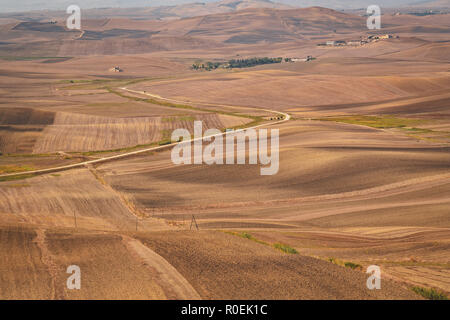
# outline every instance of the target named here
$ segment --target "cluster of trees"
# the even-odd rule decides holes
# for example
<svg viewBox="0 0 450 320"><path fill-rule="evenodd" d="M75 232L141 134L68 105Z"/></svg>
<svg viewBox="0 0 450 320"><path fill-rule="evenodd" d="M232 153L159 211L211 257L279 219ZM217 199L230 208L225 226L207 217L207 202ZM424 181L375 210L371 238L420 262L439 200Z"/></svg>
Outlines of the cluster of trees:
<svg viewBox="0 0 450 320"><path fill-rule="evenodd" d="M192 69L197 70L205 70L209 71L214 70L220 67L220 66L224 64L220 62L208 62L204 63L195 63L192 65Z"/></svg>
<svg viewBox="0 0 450 320"><path fill-rule="evenodd" d="M268 64L281 63L283 59L281 58L271 58L265 57L263 58L259 58L241 59L237 60L233 59L228 62L230 68L241 68L252 67L254 66Z"/></svg>
<svg viewBox="0 0 450 320"><path fill-rule="evenodd" d="M244 68L267 64L281 63L284 60L281 58L273 58L263 57L265 58L260 58L238 59L233 59L227 62L209 62L203 63L197 62L192 65L192 69L197 70L204 70L209 71L217 69L220 67L227 68Z"/></svg>

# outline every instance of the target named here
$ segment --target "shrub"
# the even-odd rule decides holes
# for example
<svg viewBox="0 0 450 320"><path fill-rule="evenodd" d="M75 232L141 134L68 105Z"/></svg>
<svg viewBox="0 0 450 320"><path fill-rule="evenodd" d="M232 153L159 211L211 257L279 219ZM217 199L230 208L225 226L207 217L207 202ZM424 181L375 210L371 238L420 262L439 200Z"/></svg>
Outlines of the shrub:
<svg viewBox="0 0 450 320"><path fill-rule="evenodd" d="M350 262L345 262L344 266L347 267L354 269L362 269L362 266L361 265Z"/></svg>
<svg viewBox="0 0 450 320"><path fill-rule="evenodd" d="M414 291L414 292L422 296L427 299L432 300L448 300L448 298L444 293L440 292L437 291L431 288L425 288L416 286L411 289Z"/></svg>
<svg viewBox="0 0 450 320"><path fill-rule="evenodd" d="M297 250L293 248L288 245L280 243L275 243L274 246L275 248L280 250L286 253L291 254L298 254L298 252Z"/></svg>

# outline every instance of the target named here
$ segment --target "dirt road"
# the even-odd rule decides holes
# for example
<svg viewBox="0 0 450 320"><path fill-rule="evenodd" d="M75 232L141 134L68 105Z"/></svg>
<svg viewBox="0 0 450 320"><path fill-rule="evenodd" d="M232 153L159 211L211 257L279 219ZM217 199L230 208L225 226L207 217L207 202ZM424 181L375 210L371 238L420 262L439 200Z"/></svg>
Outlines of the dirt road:
<svg viewBox="0 0 450 320"><path fill-rule="evenodd" d="M129 152L118 155L103 158L94 160L86 161L74 164L44 169L0 175L0 177L15 177L25 175L42 174L51 173L73 169L116 160L152 151L167 149L175 146L180 143L192 143L192 142L205 139L205 137L200 137L202 138L192 139L187 141L177 142L166 145ZM236 130L232 132L225 132L218 134L209 136L209 138L213 137L222 136L250 129L254 129L271 125L279 124L290 120L290 116L289 114L273 110L261 109L254 109L273 113L284 116L282 120L275 122L266 123L248 128ZM123 90L134 93L156 97L161 100L183 103L181 101L164 98L144 92L131 90L126 88L120 88Z"/></svg>
<svg viewBox="0 0 450 320"><path fill-rule="evenodd" d="M141 243L140 241L127 236L121 236L125 244L130 251L135 253L146 265L156 271L159 276L159 283L169 299L184 300L201 300L200 296L190 284L172 265L159 255Z"/></svg>

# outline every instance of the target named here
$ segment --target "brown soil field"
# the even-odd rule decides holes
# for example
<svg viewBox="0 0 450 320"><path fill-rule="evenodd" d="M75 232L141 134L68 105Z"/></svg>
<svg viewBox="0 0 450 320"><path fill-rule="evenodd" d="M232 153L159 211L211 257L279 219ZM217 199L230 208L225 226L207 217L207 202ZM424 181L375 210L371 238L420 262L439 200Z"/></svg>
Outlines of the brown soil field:
<svg viewBox="0 0 450 320"><path fill-rule="evenodd" d="M171 82L151 83L147 86L139 84L138 88L166 97L171 97L175 99L228 104L244 106L265 107L277 110L299 106L324 105L339 105L345 103L365 103L373 101L382 101L414 96L420 87L421 94L428 92L442 91L450 86L450 77L437 68L435 74L421 75L407 73L398 75L373 75L361 76L360 74L352 75L352 69L356 71L359 66L363 66L364 62L359 59L351 66L346 65L345 75L339 75L339 69L344 70L340 62L332 60L321 62L313 62L308 66L308 70L297 69L297 65L291 65L289 69L273 67L259 70L233 72L222 75L196 79L194 78ZM385 60L372 61L367 62L375 63L373 70L377 70L376 65L382 65L387 68ZM353 60L347 60L349 65Z"/></svg>
<svg viewBox="0 0 450 320"><path fill-rule="evenodd" d="M51 276L47 267L41 257L41 252L37 243L33 241L37 235L33 229L17 227L15 227L4 227L0 228L0 234L1 240L0 242L1 252L6 254L2 254L1 265L1 278L0 295L2 299L51 299Z"/></svg>
<svg viewBox="0 0 450 320"><path fill-rule="evenodd" d="M387 281L385 290L376 292L367 290L362 285L366 280L364 275L314 258L296 255L289 255L279 252L274 249L252 241L246 241L219 231L211 232L200 232L193 238L191 232L179 232L162 233L139 237L148 246L163 256L189 280L202 297L206 299L345 299L382 299L386 298L415 299L414 294ZM318 273L322 274L320 279L314 276ZM346 283L345 289L339 283Z"/></svg>

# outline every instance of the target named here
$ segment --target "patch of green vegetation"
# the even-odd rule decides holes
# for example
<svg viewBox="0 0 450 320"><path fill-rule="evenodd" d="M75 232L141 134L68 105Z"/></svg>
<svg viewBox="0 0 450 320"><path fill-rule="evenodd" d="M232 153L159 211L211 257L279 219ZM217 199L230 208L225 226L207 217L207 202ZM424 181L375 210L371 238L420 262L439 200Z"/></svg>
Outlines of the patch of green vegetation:
<svg viewBox="0 0 450 320"><path fill-rule="evenodd" d="M432 133L436 132L430 129L426 129L411 127L413 128L405 128L403 129L414 133L421 133L423 134L428 133Z"/></svg>
<svg viewBox="0 0 450 320"><path fill-rule="evenodd" d="M341 266L350 268L355 270L356 269L362 269L362 266L359 264L355 264L357 263L343 261L335 258L329 258L328 261L334 264Z"/></svg>
<svg viewBox="0 0 450 320"><path fill-rule="evenodd" d="M387 128L413 128L418 125L426 124L430 121L420 119L400 118L392 116L375 116L355 115L350 116L332 117L322 118L317 120L340 122L351 124L362 125L380 129ZM417 130L421 130L416 128L415 128Z"/></svg>
<svg viewBox="0 0 450 320"><path fill-rule="evenodd" d="M432 300L448 300L448 299L447 295L432 288L426 288L415 286L412 289L414 292L418 294L427 299Z"/></svg>
<svg viewBox="0 0 450 320"><path fill-rule="evenodd" d="M37 176L34 174L22 174L24 175L10 176L0 177L0 182L13 181L22 180L34 177L35 176Z"/></svg>
<svg viewBox="0 0 450 320"><path fill-rule="evenodd" d="M298 251L295 249L286 244L279 243L275 243L273 246L277 249L278 249L286 253L291 254L298 254Z"/></svg>
<svg viewBox="0 0 450 320"><path fill-rule="evenodd" d="M172 144L172 141L168 140L164 140L159 142L158 141L159 146L169 145Z"/></svg>
<svg viewBox="0 0 450 320"><path fill-rule="evenodd" d="M236 236L249 240L256 242L260 244L266 245L270 245L268 243L260 240L256 238L249 233L245 232L241 232L223 231L227 234L228 234Z"/></svg>
<svg viewBox="0 0 450 320"><path fill-rule="evenodd" d="M7 174L18 173L22 172L31 171L35 170L35 168L25 165L4 165L0 166L0 174Z"/></svg>
<svg viewBox="0 0 450 320"><path fill-rule="evenodd" d="M19 188L30 187L30 184L22 183L18 184L12 184L4 185L1 187L14 188Z"/></svg>
<svg viewBox="0 0 450 320"><path fill-rule="evenodd" d="M254 237L254 236L247 232L241 232L223 231L227 234L228 234L236 236L249 240L265 245L270 246L285 253L290 254L298 254L298 251L294 248L293 248L286 244L280 243L275 243L272 245L264 241L258 239Z"/></svg>
<svg viewBox="0 0 450 320"><path fill-rule="evenodd" d="M79 84L90 83L94 80L62 80L57 82L59 84Z"/></svg>
<svg viewBox="0 0 450 320"><path fill-rule="evenodd" d="M158 142L158 145L162 146L164 145L168 145L172 143L171 138L171 131L166 129L162 129L164 130L161 130L162 138L162 140Z"/></svg>
<svg viewBox="0 0 450 320"><path fill-rule="evenodd" d="M362 269L362 266L358 264L350 262L345 262L344 265L346 267L348 267L352 269Z"/></svg>
<svg viewBox="0 0 450 320"><path fill-rule="evenodd" d="M51 174L51 176L55 177L59 177L62 175L60 174Z"/></svg>
<svg viewBox="0 0 450 320"><path fill-rule="evenodd" d="M149 144L144 144L128 147L114 149L104 150L93 151L81 152L82 153L76 152L70 152L70 154L74 154L75 155L79 154L85 156L93 156L101 154L112 153L130 152L135 151L140 149L153 147L159 145L157 144L159 143L156 142Z"/></svg>
<svg viewBox="0 0 450 320"><path fill-rule="evenodd" d="M270 58L266 57L260 58L254 57L256 58L242 59L233 59L226 62L200 62L196 61L192 66L192 70L204 70L208 71L215 70L221 67L226 69L239 68L247 68L256 66L260 65L280 63L284 60L280 57L276 58Z"/></svg>
<svg viewBox="0 0 450 320"><path fill-rule="evenodd" d="M192 122L196 120L197 119L193 116L172 116L170 117L164 117L162 120L162 122L170 122L187 121L192 121Z"/></svg>
<svg viewBox="0 0 450 320"><path fill-rule="evenodd" d="M28 158L33 158L48 157L59 156L55 153L53 154L47 153L49 154L23 154L17 153L19 154L7 153L9 154L5 154L1 155L4 157L21 158L19 157Z"/></svg>

